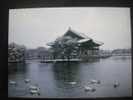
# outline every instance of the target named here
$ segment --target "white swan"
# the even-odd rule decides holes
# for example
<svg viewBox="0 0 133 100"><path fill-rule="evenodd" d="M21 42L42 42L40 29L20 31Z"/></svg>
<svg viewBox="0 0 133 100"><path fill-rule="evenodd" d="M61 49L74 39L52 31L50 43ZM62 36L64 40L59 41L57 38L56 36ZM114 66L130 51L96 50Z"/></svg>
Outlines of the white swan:
<svg viewBox="0 0 133 100"><path fill-rule="evenodd" d="M32 80L28 79L23 80L26 82L24 83L28 83Z"/></svg>
<svg viewBox="0 0 133 100"><path fill-rule="evenodd" d="M16 85L16 82L11 80L9 82L10 85Z"/></svg>
<svg viewBox="0 0 133 100"><path fill-rule="evenodd" d="M85 87L85 91L89 91L93 92L97 90L94 88L88 87L90 86L85 86L84 89Z"/></svg>
<svg viewBox="0 0 133 100"><path fill-rule="evenodd" d="M119 82L115 82L113 86L114 86L115 89L117 87L121 84Z"/></svg>
<svg viewBox="0 0 133 100"><path fill-rule="evenodd" d="M40 95L40 91L39 93L40 88L34 85L32 85L28 88L30 89L30 93L32 94L36 94Z"/></svg>
<svg viewBox="0 0 133 100"><path fill-rule="evenodd" d="M39 90L30 90L30 92L33 96L33 94L37 94L40 95L40 94Z"/></svg>
<svg viewBox="0 0 133 100"><path fill-rule="evenodd" d="M39 88L38 87L34 85L30 85L29 89L32 90L38 90Z"/></svg>
<svg viewBox="0 0 133 100"><path fill-rule="evenodd" d="M75 85L77 82L69 82L69 84Z"/></svg>
<svg viewBox="0 0 133 100"><path fill-rule="evenodd" d="M101 83L100 80L91 80L87 83L92 84L100 84Z"/></svg>

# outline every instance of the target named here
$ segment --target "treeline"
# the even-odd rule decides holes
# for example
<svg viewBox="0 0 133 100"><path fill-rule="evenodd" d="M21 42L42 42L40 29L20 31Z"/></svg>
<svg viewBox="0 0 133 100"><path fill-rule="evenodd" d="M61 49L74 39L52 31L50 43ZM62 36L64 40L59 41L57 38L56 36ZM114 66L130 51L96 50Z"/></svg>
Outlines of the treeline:
<svg viewBox="0 0 133 100"><path fill-rule="evenodd" d="M27 47L23 45L19 45L15 43L10 43L8 46L8 62L23 62L27 59L42 59L44 57L50 57L48 56L52 55L49 49L48 49L44 47L39 47L35 49L31 49L25 48Z"/></svg>
<svg viewBox="0 0 133 100"><path fill-rule="evenodd" d="M11 62L20 62L25 60L26 59L71 59L73 57L77 57L78 53L79 50L77 41L69 37L60 37L56 39L52 45L51 44L49 49L44 47L39 47L35 49L28 49L24 46L16 44L17 43L12 43L8 45L8 61Z"/></svg>
<svg viewBox="0 0 133 100"><path fill-rule="evenodd" d="M116 49L112 51L112 55L131 55L131 48L127 49Z"/></svg>
<svg viewBox="0 0 133 100"><path fill-rule="evenodd" d="M12 43L8 45L8 62L22 62L26 59L25 58L26 47L22 45L19 45L15 43Z"/></svg>
<svg viewBox="0 0 133 100"><path fill-rule="evenodd" d="M35 49L27 49L25 53L25 59L44 59L44 57L50 57L48 56L52 55L50 50L47 48L43 47L39 47Z"/></svg>
<svg viewBox="0 0 133 100"><path fill-rule="evenodd" d="M79 45L78 45L76 40L73 40L67 37L63 38L59 38L55 40L53 44L50 44L50 48L40 47L39 47L35 49L29 49L24 46L25 45L19 45L15 43L10 43L8 46L8 62L23 62L27 59L68 59L77 58L77 57L81 58L81 56L79 56ZM131 55L131 49L117 49L113 50L99 50L98 53L99 51L98 55L102 57L102 56L121 55Z"/></svg>

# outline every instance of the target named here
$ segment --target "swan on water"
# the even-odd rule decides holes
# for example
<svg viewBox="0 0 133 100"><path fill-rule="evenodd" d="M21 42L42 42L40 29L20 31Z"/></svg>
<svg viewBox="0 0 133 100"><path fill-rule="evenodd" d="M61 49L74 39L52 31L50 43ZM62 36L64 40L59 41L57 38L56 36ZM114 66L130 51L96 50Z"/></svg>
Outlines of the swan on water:
<svg viewBox="0 0 133 100"><path fill-rule="evenodd" d="M28 79L23 80L26 82L24 83L28 83L32 80Z"/></svg>
<svg viewBox="0 0 133 100"><path fill-rule="evenodd" d="M88 87L90 86L86 86L84 87L85 91L89 91L93 92L97 90L94 88Z"/></svg>
<svg viewBox="0 0 133 100"><path fill-rule="evenodd" d="M16 85L16 82L11 80L9 82L10 85Z"/></svg>
<svg viewBox="0 0 133 100"><path fill-rule="evenodd" d="M37 94L40 95L40 94L39 90L30 90L30 92L33 96L33 94Z"/></svg>
<svg viewBox="0 0 133 100"><path fill-rule="evenodd" d="M101 83L100 80L91 80L87 83L92 84L100 84Z"/></svg>
<svg viewBox="0 0 133 100"><path fill-rule="evenodd" d="M113 86L114 86L115 89L117 87L121 84L119 82L115 82Z"/></svg>
<svg viewBox="0 0 133 100"><path fill-rule="evenodd" d="M39 88L38 87L34 85L30 85L29 89L32 90L38 90Z"/></svg>
<svg viewBox="0 0 133 100"><path fill-rule="evenodd" d="M69 82L69 84L75 85L77 82Z"/></svg>
<svg viewBox="0 0 133 100"><path fill-rule="evenodd" d="M40 95L40 91L39 93L40 88L34 85L32 85L28 88L30 89L30 93L32 94L36 94Z"/></svg>

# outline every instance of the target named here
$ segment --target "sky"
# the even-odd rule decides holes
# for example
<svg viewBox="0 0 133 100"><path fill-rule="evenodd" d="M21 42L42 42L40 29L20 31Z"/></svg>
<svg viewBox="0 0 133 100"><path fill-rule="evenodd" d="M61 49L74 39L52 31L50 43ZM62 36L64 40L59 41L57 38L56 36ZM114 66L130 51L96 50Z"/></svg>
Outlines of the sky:
<svg viewBox="0 0 133 100"><path fill-rule="evenodd" d="M58 7L54 8L35 8L15 9L10 9L9 12L9 36L8 38L10 43L14 42L21 45L25 45L28 48L47 47L47 43L54 41L54 40L60 36L62 36L71 26L71 29L76 31L79 32L84 33L94 40L99 41L105 43L99 48L107 50L110 50L120 48L131 48L131 33L130 12L130 8L124 7L123 8L115 7L111 8L111 7L64 7L56 8Z"/></svg>

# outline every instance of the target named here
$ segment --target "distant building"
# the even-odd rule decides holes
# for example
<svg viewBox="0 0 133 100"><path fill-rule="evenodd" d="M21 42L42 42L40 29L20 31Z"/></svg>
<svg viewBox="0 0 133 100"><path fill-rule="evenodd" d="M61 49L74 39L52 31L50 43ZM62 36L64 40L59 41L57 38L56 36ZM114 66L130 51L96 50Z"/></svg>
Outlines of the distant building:
<svg viewBox="0 0 133 100"><path fill-rule="evenodd" d="M112 51L112 55L119 56L131 56L131 49L116 49Z"/></svg>
<svg viewBox="0 0 133 100"><path fill-rule="evenodd" d="M52 58L52 54L49 52L51 51L44 47L39 47L35 49L30 49L26 50L26 59L51 59Z"/></svg>

